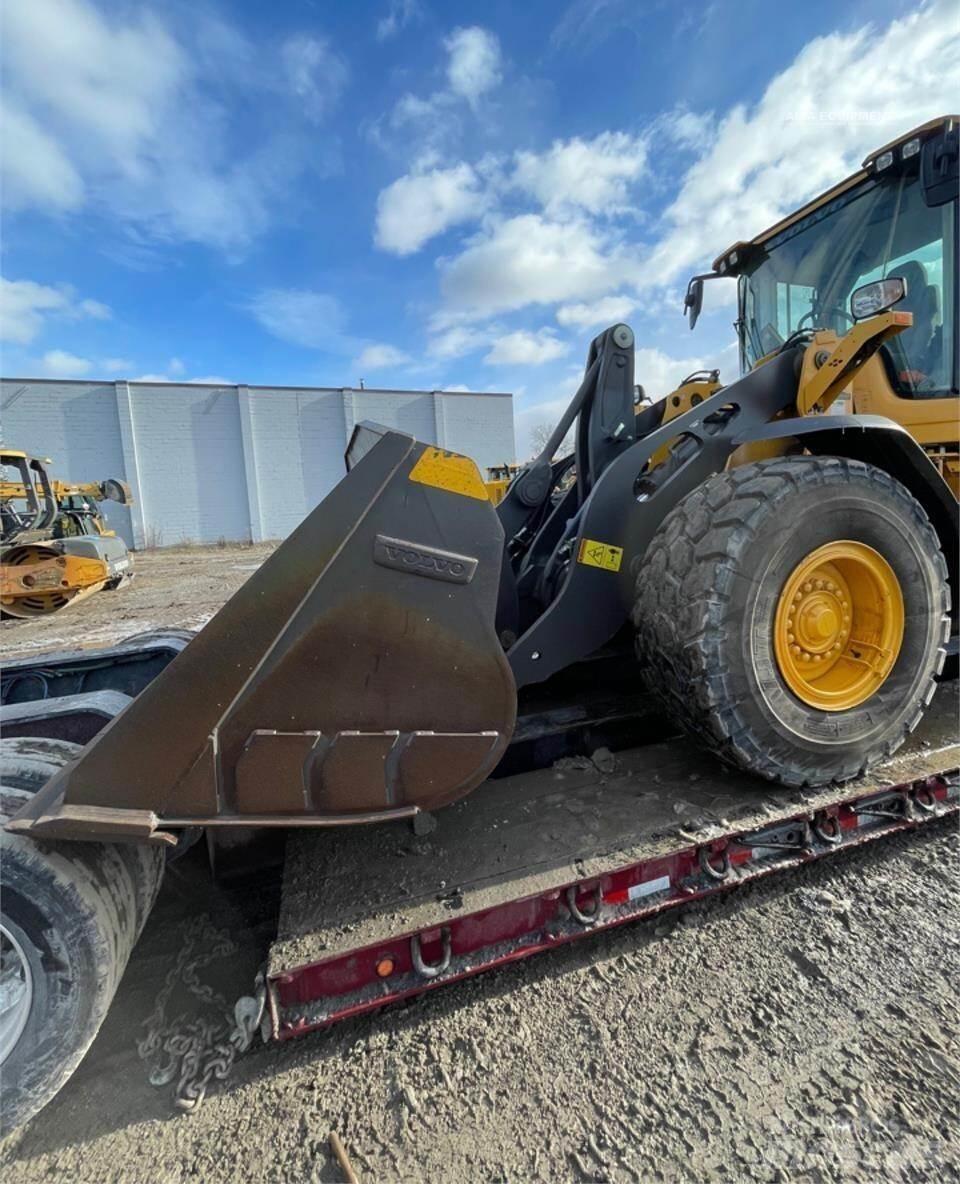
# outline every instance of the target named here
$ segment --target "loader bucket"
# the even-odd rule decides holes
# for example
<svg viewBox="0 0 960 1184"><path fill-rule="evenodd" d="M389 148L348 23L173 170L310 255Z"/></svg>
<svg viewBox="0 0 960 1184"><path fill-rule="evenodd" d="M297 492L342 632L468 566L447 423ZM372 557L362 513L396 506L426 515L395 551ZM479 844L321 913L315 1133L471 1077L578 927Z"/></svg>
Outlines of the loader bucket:
<svg viewBox="0 0 960 1184"><path fill-rule="evenodd" d="M164 825L324 825L378 820L442 806L477 786L495 766L509 741L515 721L517 690L494 627L503 545L503 532L473 461L366 423L356 428L348 453L348 474L156 679L10 824L12 828L61 837L123 836L165 839Z"/></svg>

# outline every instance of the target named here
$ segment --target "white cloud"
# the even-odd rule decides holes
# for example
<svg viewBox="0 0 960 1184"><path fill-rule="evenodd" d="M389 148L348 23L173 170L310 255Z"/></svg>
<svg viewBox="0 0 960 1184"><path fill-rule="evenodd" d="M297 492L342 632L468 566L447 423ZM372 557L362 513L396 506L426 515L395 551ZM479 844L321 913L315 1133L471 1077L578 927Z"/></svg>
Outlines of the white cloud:
<svg viewBox="0 0 960 1184"><path fill-rule="evenodd" d="M339 301L331 295L306 289L268 289L259 293L248 302L246 307L266 330L283 341L308 348L338 352L353 348L357 343L344 335L345 317Z"/></svg>
<svg viewBox="0 0 960 1184"><path fill-rule="evenodd" d="M42 330L45 313L65 308L67 300L62 290L53 288L30 281L11 281L0 278L0 336L3 340L20 344L29 344Z"/></svg>
<svg viewBox="0 0 960 1184"><path fill-rule="evenodd" d="M408 354L394 346L386 343L373 343L365 347L355 362L355 366L362 370L378 370L405 365L411 360Z"/></svg>
<svg viewBox="0 0 960 1184"><path fill-rule="evenodd" d="M0 340L22 345L30 343L40 334L48 317L70 320L93 319L109 319L112 314L108 306L98 301L90 299L76 300L73 289L68 285L49 286L26 280L13 281L0 277Z"/></svg>
<svg viewBox="0 0 960 1184"><path fill-rule="evenodd" d="M317 123L335 107L349 78L349 69L343 57L334 50L327 38L320 36L295 35L286 40L281 49L281 56L292 90L302 102L310 119Z"/></svg>
<svg viewBox="0 0 960 1184"><path fill-rule="evenodd" d="M59 349L55 349L46 352L41 359L41 367L43 374L51 377L68 378L81 378L90 371L92 365L89 360Z"/></svg>
<svg viewBox="0 0 960 1184"><path fill-rule="evenodd" d="M685 175L677 197L666 213L664 234L643 271L649 282L663 283L713 259L736 240L749 238L857 168L865 155L897 134L945 111L948 96L960 92L960 29L955 4L943 0L926 5L880 30L870 24L850 33L834 33L811 40L788 67L771 81L758 104L734 106L718 123L704 153Z"/></svg>
<svg viewBox="0 0 960 1184"><path fill-rule="evenodd" d="M620 132L605 132L589 141L574 138L567 141L555 141L549 150L543 153L521 152L516 154L514 171L510 184L531 194L548 213L557 213L568 207L578 207L595 214L620 212L627 206L628 185L643 174L647 166L648 147L645 139Z"/></svg>
<svg viewBox="0 0 960 1184"><path fill-rule="evenodd" d="M617 248L607 244L599 232L584 221L557 223L538 214L524 214L501 222L473 240L458 257L441 261L441 288L451 306L480 315L519 308L532 303L550 304L575 299L591 299L605 294L622 284L626 268Z"/></svg>
<svg viewBox="0 0 960 1184"><path fill-rule="evenodd" d="M313 124L330 108L346 77L344 64L322 36L293 36L283 45L266 40L255 45L209 11L163 6L155 10L125 6L103 11L88 0L10 0L4 7L4 36L0 45L6 102L3 198L7 208L70 212L92 205L112 218L120 230L154 240L198 241L236 253L269 224L293 182L307 170L321 175L333 167L330 149L317 147Z"/></svg>
<svg viewBox="0 0 960 1184"><path fill-rule="evenodd" d="M464 356L475 351L489 342L490 332L463 325L456 324L433 334L426 351L432 358L447 360Z"/></svg>
<svg viewBox="0 0 960 1184"><path fill-rule="evenodd" d="M471 388L464 384L453 384L442 387L443 392L456 393L471 393Z"/></svg>
<svg viewBox="0 0 960 1184"><path fill-rule="evenodd" d="M621 321L625 321L637 307L637 302L632 298L620 295L603 297L591 303L579 303L563 305L557 309L556 316L558 323L564 326L575 326L579 328L590 328L601 325L608 326Z"/></svg>
<svg viewBox="0 0 960 1184"><path fill-rule="evenodd" d="M446 169L435 168L401 177L381 192L378 198L375 237L378 246L399 255L408 255L418 250L425 242L454 225L479 216L488 200L471 165L461 163Z"/></svg>
<svg viewBox="0 0 960 1184"><path fill-rule="evenodd" d="M569 345L559 339L549 329L541 329L535 333L522 330L503 335L495 340L491 350L483 360L489 364L528 365L538 365L565 356L569 351Z"/></svg>
<svg viewBox="0 0 960 1184"><path fill-rule="evenodd" d="M173 357L168 361L167 370L171 375L180 376L185 373L186 368L182 360L177 357Z"/></svg>
<svg viewBox="0 0 960 1184"><path fill-rule="evenodd" d="M0 122L3 138L3 200L7 208L14 210L36 206L56 210L76 209L83 201L84 185L81 177L55 139L8 96L5 101Z"/></svg>
<svg viewBox="0 0 960 1184"><path fill-rule="evenodd" d="M99 360L98 367L102 370L108 373L114 373L118 374L134 369L134 363L128 359L116 357L110 357Z"/></svg>
<svg viewBox="0 0 960 1184"><path fill-rule="evenodd" d="M377 23L376 36L378 41L385 41L393 37L410 25L423 19L424 12L419 0L390 0L388 14Z"/></svg>
<svg viewBox="0 0 960 1184"><path fill-rule="evenodd" d="M80 315L88 318L99 320L108 320L112 318L112 310L105 303L92 299L82 299L77 306Z"/></svg>
<svg viewBox="0 0 960 1184"><path fill-rule="evenodd" d="M442 153L447 153L463 131L464 105L478 115L480 98L498 84L501 78L499 41L493 34L479 27L458 28L443 42L447 53L447 86L436 90L426 97L405 92L387 115L368 123L367 134L379 147L401 152L404 160L431 157L433 165Z"/></svg>
<svg viewBox="0 0 960 1184"><path fill-rule="evenodd" d="M479 97L497 85L501 78L501 58L499 42L494 34L478 26L455 29L444 43L449 54L447 77L450 90L474 106Z"/></svg>

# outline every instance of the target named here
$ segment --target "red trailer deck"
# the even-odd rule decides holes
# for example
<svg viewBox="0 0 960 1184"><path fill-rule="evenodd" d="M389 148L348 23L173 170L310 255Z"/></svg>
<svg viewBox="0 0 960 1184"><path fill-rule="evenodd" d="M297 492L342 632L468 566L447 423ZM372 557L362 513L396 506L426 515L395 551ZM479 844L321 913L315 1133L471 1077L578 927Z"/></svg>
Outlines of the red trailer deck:
<svg viewBox="0 0 960 1184"><path fill-rule="evenodd" d="M292 832L288 843L280 919L267 970L270 1025L275 1038L283 1040L577 938L719 892L768 874L960 811L958 684L943 683L923 722L900 753L860 782L819 790L787 790L725 768L679 737L618 753L560 760L554 767L489 782L473 794L437 814L435 830L420 837L396 823L349 830Z"/></svg>

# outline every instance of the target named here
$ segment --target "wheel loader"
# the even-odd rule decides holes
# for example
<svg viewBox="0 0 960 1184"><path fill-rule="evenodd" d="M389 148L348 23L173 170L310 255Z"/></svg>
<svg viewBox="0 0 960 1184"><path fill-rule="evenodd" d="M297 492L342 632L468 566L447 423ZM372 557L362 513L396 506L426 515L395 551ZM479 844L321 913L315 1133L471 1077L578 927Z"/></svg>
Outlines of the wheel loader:
<svg viewBox="0 0 960 1184"><path fill-rule="evenodd" d="M748 243L737 243L689 285L686 307L694 324L706 282L738 276L742 377L728 385L703 375L636 413L633 331L616 324L592 340L582 383L540 455L515 476L496 510L474 461L369 422L356 426L346 454L347 475L170 665L67 767L22 809L9 828L48 838L136 838L170 843L181 827L341 825L403 817L444 806L478 786L503 758L515 727L519 694L597 656L619 652L662 705L690 734L729 764L789 785L848 781L895 750L920 720L944 662L958 580L957 429L957 118L928 122L870 156L861 171ZM572 429L576 448L558 461L553 455Z"/></svg>
<svg viewBox="0 0 960 1184"><path fill-rule="evenodd" d="M116 588L131 577L131 561L125 544L107 527L96 503L109 499L128 506L132 499L128 485L112 478L99 483L73 484L50 478L49 461L7 448L0 453L0 466L11 479L0 482L0 608L4 617L25 618L50 615L100 590Z"/></svg>
<svg viewBox="0 0 960 1184"><path fill-rule="evenodd" d="M526 924L531 950L565 939L571 924L619 923L630 901L681 899L724 885L733 863L772 851L805 860L879 822L908 827L956 799L955 744L941 727L929 754L915 743L887 796L880 781L843 785L891 755L922 719L953 639L958 594L957 117L943 117L874 152L857 173L751 241L736 243L687 288L686 309L695 324L707 282L737 281L742 377L724 387L715 373L698 373L657 403L636 402L633 330L617 323L592 340L582 383L541 454L514 475L496 508L473 460L371 423L358 424L346 450L347 475L196 636L136 637L118 648L15 661L3 672L4 712L14 706L0 803L3 889L0 1075L7 1126L32 1115L73 1071L97 1030L158 887L163 859L205 828L212 849L252 830L342 826L415 817L466 796L536 732L549 691L562 727L574 729L583 688L651 702L732 770L725 782L708 758L713 793L733 788L742 802L769 779L785 784L775 832L711 834L665 860L656 842L633 841L632 825L661 826L641 805L655 797L667 816L698 758L696 746L648 744L635 752L619 801L625 846L592 887L562 874L585 853L582 825L573 825L572 847L529 855L540 880L479 876L483 908L457 918L434 891L416 933L385 931L378 914L370 949L337 948L334 964L277 969L274 1031L288 1034L327 1022L331 1006L304 1012L314 981L367 992L340 1002L346 1015L477 969L469 942L490 936L490 965L518 956L515 936ZM508 802L556 801L558 779L502 782ZM369 898L391 908L389 858L371 860ZM535 813L524 822L531 847L569 834L571 814L539 835ZM463 833L472 872L483 859L483 825ZM591 802L613 792L604 776L582 773ZM464 815L480 796L439 820L455 840ZM328 928L343 920L322 876ZM341 887L358 908L356 867ZM572 454L556 456L570 431L576 439ZM457 865L444 882L462 886Z"/></svg>

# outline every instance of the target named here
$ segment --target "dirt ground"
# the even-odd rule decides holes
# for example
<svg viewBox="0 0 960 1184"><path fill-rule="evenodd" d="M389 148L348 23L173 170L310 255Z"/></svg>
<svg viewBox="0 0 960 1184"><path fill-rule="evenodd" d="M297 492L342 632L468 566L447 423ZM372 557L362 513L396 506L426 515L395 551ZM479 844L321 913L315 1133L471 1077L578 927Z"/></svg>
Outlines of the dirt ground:
<svg viewBox="0 0 960 1184"><path fill-rule="evenodd" d="M960 1179L960 1049L955 994L960 975L960 872L955 824L937 823L737 890L658 921L636 923L284 1045L253 1047L193 1115L173 1110L170 1087L152 1088L135 1047L165 976L200 915L230 935L232 946L200 974L225 990L250 982L273 936L280 891L275 873L227 886L209 883L200 846L169 868L163 891L101 1034L73 1079L44 1111L0 1148L4 1180L94 1182L343 1181L328 1146L329 1132L338 1131L363 1182L744 1181L935 1181ZM217 549L138 556L138 579L106 605L106 594L48 621L2 626L4 652L101 643L161 625L196 627L247 576L267 548Z"/></svg>
<svg viewBox="0 0 960 1184"><path fill-rule="evenodd" d="M276 547L272 543L243 546L173 548L134 555L134 580L115 591L102 591L58 613L28 620L0 620L0 650L5 658L53 650L107 646L132 635L161 628L199 629Z"/></svg>

